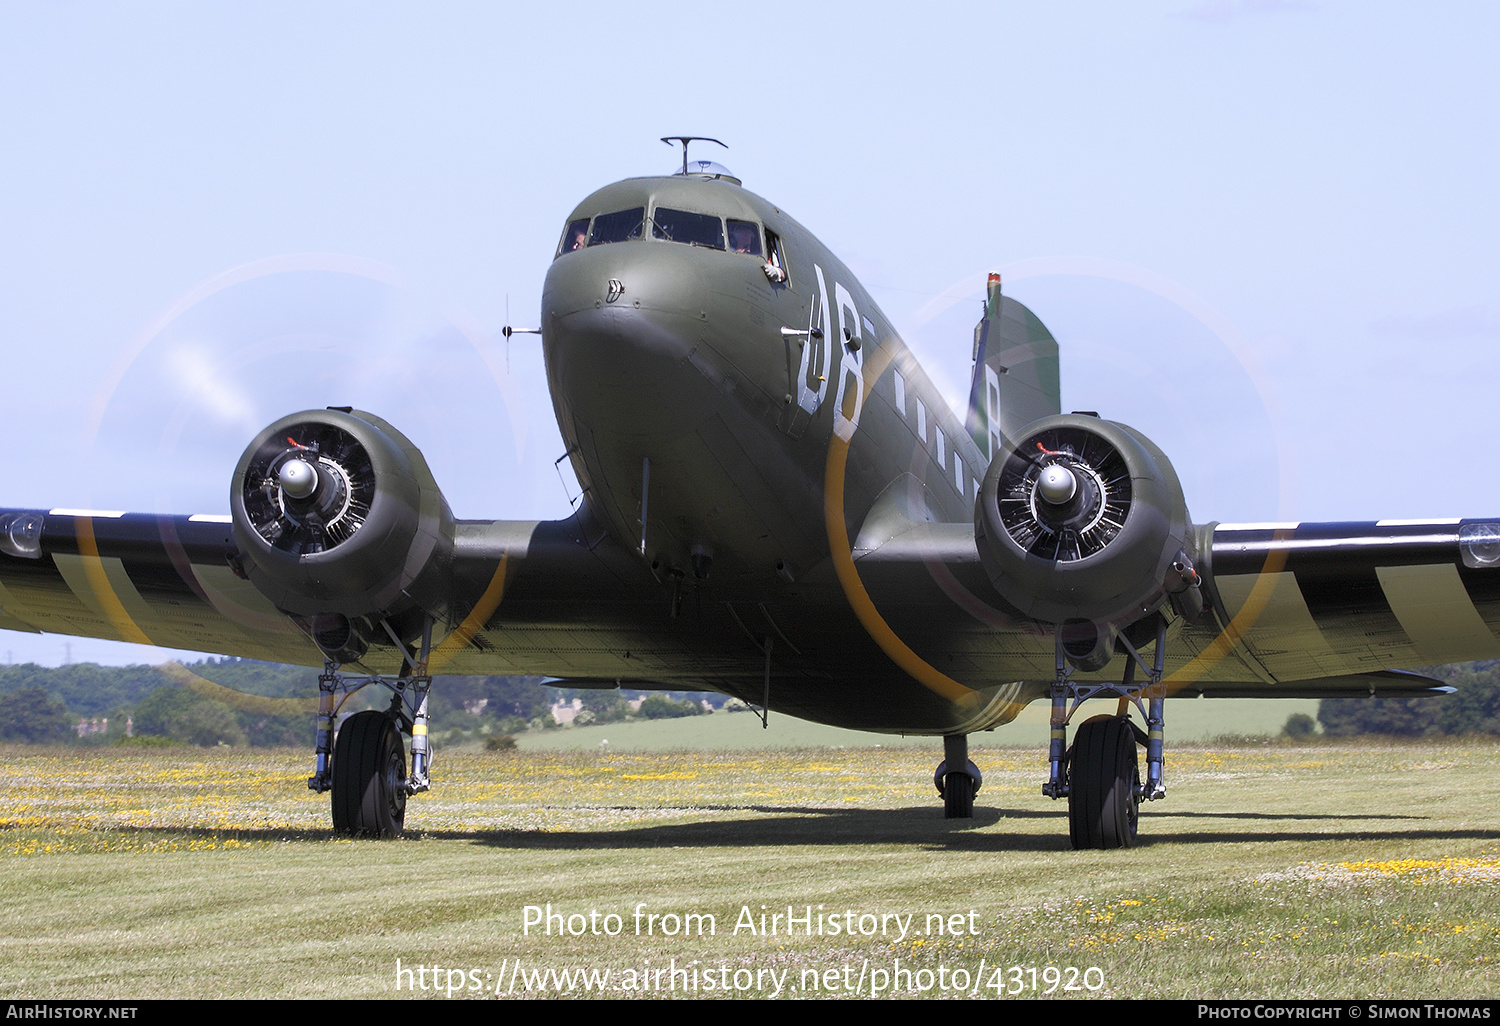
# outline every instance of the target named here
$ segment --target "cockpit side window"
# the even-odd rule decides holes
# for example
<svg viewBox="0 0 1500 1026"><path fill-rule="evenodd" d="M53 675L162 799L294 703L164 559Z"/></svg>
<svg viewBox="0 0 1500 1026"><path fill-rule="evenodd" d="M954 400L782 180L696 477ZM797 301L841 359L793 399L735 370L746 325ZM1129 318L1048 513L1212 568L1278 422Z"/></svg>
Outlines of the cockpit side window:
<svg viewBox="0 0 1500 1026"><path fill-rule="evenodd" d="M658 239L702 246L721 250L725 248L723 228L718 216L657 207L653 217L653 236Z"/></svg>
<svg viewBox="0 0 1500 1026"><path fill-rule="evenodd" d="M612 213L599 215L594 219L593 228L588 240L590 246L601 244L621 242L642 238L644 225L645 207L638 207Z"/></svg>
<svg viewBox="0 0 1500 1026"><path fill-rule="evenodd" d="M767 276L774 282L789 282L789 269L784 258L781 242L776 233L767 228L765 233L767 250L766 255Z"/></svg>
<svg viewBox="0 0 1500 1026"><path fill-rule="evenodd" d="M571 221L566 227L559 246L558 255L573 252L583 248L587 242L589 219L585 218Z"/></svg>
<svg viewBox="0 0 1500 1026"><path fill-rule="evenodd" d="M759 227L755 222L731 219L727 219L729 247L734 252L760 256L762 253Z"/></svg>

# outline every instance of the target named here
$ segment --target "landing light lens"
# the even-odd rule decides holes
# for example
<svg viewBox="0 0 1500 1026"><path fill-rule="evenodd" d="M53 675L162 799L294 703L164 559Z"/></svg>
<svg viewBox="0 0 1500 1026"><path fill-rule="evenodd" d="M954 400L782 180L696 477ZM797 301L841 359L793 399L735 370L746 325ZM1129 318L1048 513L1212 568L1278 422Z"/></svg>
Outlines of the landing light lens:
<svg viewBox="0 0 1500 1026"><path fill-rule="evenodd" d="M1464 565L1473 568L1489 568L1500 564L1500 523L1491 522L1465 524L1459 531L1459 544L1461 556Z"/></svg>
<svg viewBox="0 0 1500 1026"><path fill-rule="evenodd" d="M0 516L0 552L21 558L36 559L41 557L41 547L40 542L43 523L42 515L30 513L18 513Z"/></svg>

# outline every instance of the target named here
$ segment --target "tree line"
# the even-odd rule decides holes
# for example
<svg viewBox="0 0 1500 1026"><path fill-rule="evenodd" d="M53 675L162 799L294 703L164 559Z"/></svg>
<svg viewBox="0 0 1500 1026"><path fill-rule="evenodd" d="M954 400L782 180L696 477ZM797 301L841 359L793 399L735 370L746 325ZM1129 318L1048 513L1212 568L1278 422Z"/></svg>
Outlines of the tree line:
<svg viewBox="0 0 1500 1026"><path fill-rule="evenodd" d="M1419 672L1440 679L1457 690L1454 694L1434 697L1325 699L1320 702L1318 720L1327 736L1343 737L1367 734L1404 737L1451 736L1470 734L1500 734L1500 659L1425 668Z"/></svg>
<svg viewBox="0 0 1500 1026"><path fill-rule="evenodd" d="M308 746L317 693L314 669L225 657L187 665L105 667L86 663L53 668L27 664L0 667L0 742L114 744L127 737L164 739L197 745ZM553 688L534 676L436 677L428 699L432 731L449 742L496 737L555 727L550 708L559 701L579 705L574 722L579 725L702 714L705 702L723 708L723 695ZM1404 737L1500 733L1500 659L1422 669L1457 689L1444 697L1324 699L1316 718L1326 736L1378 735ZM384 707L390 696L381 688L368 688L345 705L344 711Z"/></svg>
<svg viewBox="0 0 1500 1026"><path fill-rule="evenodd" d="M199 745L309 746L317 694L317 670L230 657L180 665L106 667L88 663L54 667L25 664L0 667L0 742L87 744L148 743L154 738ZM503 736L557 726L550 711L555 702L578 699L583 707L575 719L578 724L691 715L703 712L703 698L722 706L724 696L621 690L571 690L546 686L538 676L454 677L435 677L429 696L430 730L450 741ZM384 688L368 687L345 703L341 712L387 707L390 696Z"/></svg>

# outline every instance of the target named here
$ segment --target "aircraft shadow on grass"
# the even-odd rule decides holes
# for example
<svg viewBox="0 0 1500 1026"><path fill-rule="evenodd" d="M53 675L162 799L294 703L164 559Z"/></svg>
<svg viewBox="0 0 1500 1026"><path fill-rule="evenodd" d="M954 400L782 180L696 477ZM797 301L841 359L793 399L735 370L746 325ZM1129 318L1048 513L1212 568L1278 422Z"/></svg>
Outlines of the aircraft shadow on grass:
<svg viewBox="0 0 1500 1026"><path fill-rule="evenodd" d="M1008 821L1066 818L1066 811L976 808L972 820L944 820L941 811L927 808L822 810L780 806L694 807L683 815L724 811L754 814L752 818L718 819L602 830L540 831L507 829L418 831L419 835L434 841L463 841L503 850L591 850L802 846L844 848L865 845L903 845L932 850L988 852L1067 850L1067 836L1013 832L977 831ZM1190 820L1249 820L1267 823L1265 831L1205 830L1179 833L1160 839L1137 838L1137 845L1310 842L1339 840L1357 842L1388 840L1500 840L1500 831L1480 829L1358 829L1352 825L1378 818L1365 815L1230 813L1165 813L1161 815ZM336 832L325 829L280 829L270 827L227 831L204 828L140 828L133 833L221 839L228 835L243 841L320 842L334 839ZM1381 821L1424 822L1423 816L1380 816ZM1296 830L1272 828L1275 823L1302 826ZM615 806L613 812L633 811L634 807ZM1323 823L1327 829L1308 828Z"/></svg>

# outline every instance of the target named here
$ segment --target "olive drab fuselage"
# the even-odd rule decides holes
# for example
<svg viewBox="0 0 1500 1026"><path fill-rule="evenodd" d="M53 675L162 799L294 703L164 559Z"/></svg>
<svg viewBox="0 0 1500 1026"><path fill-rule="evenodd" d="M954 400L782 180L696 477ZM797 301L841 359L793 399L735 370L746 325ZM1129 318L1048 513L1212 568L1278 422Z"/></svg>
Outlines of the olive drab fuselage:
<svg viewBox="0 0 1500 1026"><path fill-rule="evenodd" d="M621 540L638 541L643 461L650 460L646 555L663 566L688 572L694 547L713 549L714 572L771 581L778 563L805 571L826 557L828 542L823 526L826 456L834 436L871 455L852 462L844 508L851 530L857 530L876 495L900 472L915 472L937 519L959 523L972 517L973 485L984 469L982 458L906 352L887 319L845 266L795 220L727 177L678 176L623 181L590 195L569 217L568 224L618 211L643 211L638 237L569 250L567 237L546 278L541 314L548 375L560 426L576 473ZM915 434L889 407L866 397L865 365L885 368L884 378L905 371L905 391L921 393L922 415L943 433L945 456L962 470L928 475L930 459L912 461ZM768 460L757 467L776 498L754 532L724 514L733 507L748 506L745 483L713 475L715 420L733 424L736 444ZM661 239L652 220L659 209L685 210L752 225L764 234L754 253ZM786 277L780 282L764 271L773 258ZM855 439L860 432L877 435L867 447Z"/></svg>
<svg viewBox="0 0 1500 1026"><path fill-rule="evenodd" d="M843 263L788 214L724 176L675 176L624 180L588 196L570 215L544 287L540 317L550 389L569 457L593 511L616 541L638 551L666 587L692 590L685 602L695 618L732 622L731 641L771 644L783 692L788 673L803 696L795 705L821 719L811 685L838 663L869 663L863 687L883 704L896 698L884 685L921 692L920 704L934 703L932 729L972 717L998 690L1014 698L1014 680L973 674L965 686L978 690L958 714L895 667L857 623L830 567L836 543L861 554L910 521L972 525L973 504L987 461L891 327L890 322ZM693 242L676 238L686 212L714 219L712 230ZM830 497L841 509L847 540L831 539L827 519ZM841 473L830 475L830 447L842 442L849 453ZM985 605L997 601L980 574L959 587L982 591ZM938 624L907 624L934 641L947 633ZM741 232L745 251L735 250L734 228ZM615 242L598 239L600 222ZM993 716L1009 717L1005 702Z"/></svg>

